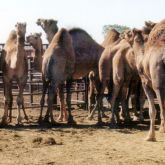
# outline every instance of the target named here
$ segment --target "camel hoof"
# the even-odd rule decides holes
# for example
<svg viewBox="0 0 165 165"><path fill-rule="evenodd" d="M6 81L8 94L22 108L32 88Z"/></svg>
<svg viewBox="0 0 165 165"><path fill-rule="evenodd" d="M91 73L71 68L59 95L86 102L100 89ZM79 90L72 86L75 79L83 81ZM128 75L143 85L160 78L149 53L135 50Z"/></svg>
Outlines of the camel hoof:
<svg viewBox="0 0 165 165"><path fill-rule="evenodd" d="M96 126L103 126L103 122L102 121L98 121L96 124Z"/></svg>
<svg viewBox="0 0 165 165"><path fill-rule="evenodd" d="M29 120L28 117L29 116L25 116L24 118L27 122Z"/></svg>
<svg viewBox="0 0 165 165"><path fill-rule="evenodd" d="M63 122L63 116L59 116L57 120L57 121L62 122Z"/></svg>
<svg viewBox="0 0 165 165"><path fill-rule="evenodd" d="M155 142L156 140L156 138L154 137L149 137L145 138L145 141L150 141Z"/></svg>
<svg viewBox="0 0 165 165"><path fill-rule="evenodd" d="M19 116L17 118L17 125L22 125L22 118L23 117Z"/></svg>
<svg viewBox="0 0 165 165"><path fill-rule="evenodd" d="M165 128L164 127L160 127L159 130L160 133L165 133Z"/></svg>
<svg viewBox="0 0 165 165"><path fill-rule="evenodd" d="M42 117L39 117L38 122L40 124L44 123L43 122Z"/></svg>
<svg viewBox="0 0 165 165"><path fill-rule="evenodd" d="M51 121L51 125L54 126L60 126L60 124L55 121Z"/></svg>
<svg viewBox="0 0 165 165"><path fill-rule="evenodd" d="M7 119L2 119L1 124L1 126L5 126L9 124L8 123Z"/></svg>
<svg viewBox="0 0 165 165"><path fill-rule="evenodd" d="M102 114L102 118L109 118L109 116L105 114Z"/></svg>
<svg viewBox="0 0 165 165"><path fill-rule="evenodd" d="M89 115L86 117L88 118L86 119L91 121L93 118L93 116Z"/></svg>
<svg viewBox="0 0 165 165"><path fill-rule="evenodd" d="M109 126L109 128L114 129L118 129L118 128L117 124L113 122L114 123L110 123Z"/></svg>
<svg viewBox="0 0 165 165"><path fill-rule="evenodd" d="M49 117L45 116L44 120L42 121L45 123L51 123L49 121Z"/></svg>
<svg viewBox="0 0 165 165"><path fill-rule="evenodd" d="M72 119L69 119L67 123L67 124L72 125L77 125L76 121Z"/></svg>

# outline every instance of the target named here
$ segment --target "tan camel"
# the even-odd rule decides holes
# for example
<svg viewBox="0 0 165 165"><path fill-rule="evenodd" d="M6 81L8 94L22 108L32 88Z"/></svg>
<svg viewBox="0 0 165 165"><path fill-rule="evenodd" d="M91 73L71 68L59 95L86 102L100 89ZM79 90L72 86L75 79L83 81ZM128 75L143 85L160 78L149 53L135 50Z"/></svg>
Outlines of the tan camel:
<svg viewBox="0 0 165 165"><path fill-rule="evenodd" d="M12 80L16 80L18 86L19 92L18 96L17 97L18 115L17 120L18 124L20 124L22 119L21 114L21 109L22 107L25 117L25 119L28 120L24 107L23 95L23 91L25 87L27 80L27 76L28 70L27 61L24 48L25 35L26 31L26 24L24 23L18 23L16 25L15 24L16 30L11 32L7 41L4 47L3 56L2 67L3 75L4 87L5 105L4 110L4 114L2 118L2 124L5 125L8 123L8 110L10 110L9 119L10 123L12 119L12 104L13 100L12 93Z"/></svg>
<svg viewBox="0 0 165 165"><path fill-rule="evenodd" d="M135 56L131 46L127 41L132 42L131 39L130 35L132 34L130 30L129 30L124 33L124 39L118 39L115 44L106 47L101 56L99 63L99 72L101 84L100 94L100 98L98 99L98 103L100 103L104 94L105 86L109 86L111 90L111 99L110 99L112 111L112 126L116 125L113 125L114 119L114 114L116 114L117 120L119 123L120 121L117 109L119 101L121 101L122 109L127 120L129 120L128 104L129 92L131 90L133 90L135 96L137 95L136 92L137 92L135 87L140 83L140 78L138 78L138 73L136 67L135 60ZM142 110L142 106L144 101L144 96L142 93L140 99L140 110ZM149 26L149 25L146 24L145 31L151 30ZM94 111L94 109L89 117L90 119L93 115ZM142 111L140 111L140 116L142 119ZM134 105L135 103L135 109L137 104L136 102L132 104ZM133 87L130 87L130 84L134 84ZM135 117L137 114L136 110ZM147 32L146 33L145 32L147 38Z"/></svg>
<svg viewBox="0 0 165 165"><path fill-rule="evenodd" d="M32 34L26 37L26 39L27 43L28 43L33 47L35 51L34 60L34 69L38 71L38 72L42 72L42 63L43 57L42 57L44 53L42 41L41 37L41 33L36 33ZM59 90L60 104L60 114L58 118L58 121L62 121L64 120L62 119L67 120L67 113L64 102L63 101L64 96L63 91L60 90L62 90L62 86L59 86ZM47 83L44 78L43 76L43 82L44 82L41 100L40 102L41 108L39 120L40 123L42 120L42 115L44 104L45 96L47 88L49 88L44 84L48 84Z"/></svg>
<svg viewBox="0 0 165 165"><path fill-rule="evenodd" d="M131 30L127 30L124 35L124 39L120 42L120 48L113 58L112 69L113 67L113 86L112 97L110 101L111 102L112 114L112 122L116 123L115 122L114 116L118 102L116 101L122 89L122 94L126 94L128 93L129 86L131 82L132 81L133 81L135 85L139 83L140 83L140 79L139 79L137 67L136 62L136 57L131 45L133 42L133 36ZM146 41L147 39L147 37L154 26L156 24L154 23L150 26L146 22L146 27L144 27L148 29L147 33L144 28L143 32L145 35ZM142 106L144 103L145 97L142 91L140 98L141 99L140 104L140 115L142 118ZM122 100L126 109L125 112L129 112L126 110L128 109L128 105L127 96L125 95L125 96ZM127 113L125 114L128 115Z"/></svg>
<svg viewBox="0 0 165 165"><path fill-rule="evenodd" d="M146 139L146 140L150 141L154 141L156 140L155 135L155 123L156 111L154 103L154 92L155 92L160 108L160 113L161 119L160 130L161 132L165 132L165 86L164 88L165 80L165 49L165 20L162 20L162 21L156 24L149 35L148 40L145 45L145 41L141 31L135 30L133 32L134 36L135 35L134 39L133 48L136 55L137 61L137 65L140 76L145 93L148 99L149 104L150 126L149 134L148 135Z"/></svg>

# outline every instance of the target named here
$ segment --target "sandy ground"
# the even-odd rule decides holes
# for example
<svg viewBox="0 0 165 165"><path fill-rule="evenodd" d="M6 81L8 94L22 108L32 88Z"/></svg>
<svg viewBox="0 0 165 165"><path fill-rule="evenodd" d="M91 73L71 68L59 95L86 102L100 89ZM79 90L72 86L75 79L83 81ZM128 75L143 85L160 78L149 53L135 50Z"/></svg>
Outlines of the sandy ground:
<svg viewBox="0 0 165 165"><path fill-rule="evenodd" d="M87 111L81 110L73 110L74 118L77 122L77 126L68 126L64 123L57 127L52 127L49 125L40 126L36 123L39 110L35 109L29 109L27 110L30 120L29 124L25 122L23 126L16 126L15 123L17 110L14 110L13 121L9 126L0 129L0 164L5 165L5 164L14 165L24 164L29 165L33 164L38 165L112 165L144 165L142 164L151 165L165 165L165 134L158 133L158 124L156 134L157 138L157 142L148 142L144 141L149 127L149 123L147 120L142 124L133 123L129 125L120 127L120 129L113 130L106 126L99 127L95 126L95 121L86 121ZM1 108L1 117L3 111Z"/></svg>

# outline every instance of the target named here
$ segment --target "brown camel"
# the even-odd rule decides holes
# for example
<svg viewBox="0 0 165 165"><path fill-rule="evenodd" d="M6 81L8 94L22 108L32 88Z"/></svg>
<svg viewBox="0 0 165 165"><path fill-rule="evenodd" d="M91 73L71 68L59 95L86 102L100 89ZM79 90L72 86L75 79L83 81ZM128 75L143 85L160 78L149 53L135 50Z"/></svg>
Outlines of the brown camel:
<svg viewBox="0 0 165 165"><path fill-rule="evenodd" d="M100 45L96 44L94 40L84 31L76 29L72 30L69 31L69 32L72 37L73 42L73 46L76 54L77 54L77 59L80 61L77 61L77 64L75 69L76 75L75 73L74 78L78 78L82 77L87 74L87 71L89 74L89 71L94 70L95 74L96 77L98 76L97 71L96 72L97 68L98 61L103 50L103 49ZM47 23L49 24L43 25L45 24L45 20L43 19L38 19L37 23L41 26L46 33L49 37L47 37L52 39L55 32L56 26L53 26L53 22L52 24ZM79 63L83 60L82 58L87 56L88 53L89 55L89 59L87 60L86 58L86 64L82 63ZM69 79L67 82L67 91L70 93L70 89L68 88L71 86L71 82ZM68 95L67 93L67 100L71 100L70 99L71 97L69 93ZM70 109L70 103L67 101L68 107L69 105L68 109ZM95 83L97 82L98 85L98 78L96 78L95 79ZM95 55L91 55L93 50L94 54ZM46 22L49 22L51 20L46 20ZM84 53L84 54L81 58L81 54ZM51 32L47 32L50 31L47 29L50 29ZM53 27L55 28L54 30L53 29L52 31ZM54 32L54 34L53 35L53 30ZM95 50L93 49L96 48ZM55 22L57 22L56 20ZM89 42L88 40L89 38ZM40 23L41 22L43 23ZM89 67L86 67L87 66Z"/></svg>
<svg viewBox="0 0 165 165"><path fill-rule="evenodd" d="M138 75L138 72L136 64L136 57L131 45L133 42L133 36L131 31L129 30L125 32L124 37L124 38L119 45L120 45L120 49L118 51L115 55L113 59L112 67L113 69L113 86L112 97L110 101L111 102L112 114L112 122L116 123L115 122L114 116L118 102L116 101L118 98L121 91L122 91L122 97L124 93L126 94L124 98L122 99L125 109L125 113L128 117L128 102L127 97L129 86L133 81L135 86L140 83L140 79ZM150 26L146 22L146 27L144 27L149 29L148 30L146 33L145 28L143 31L143 32L145 35L146 41L147 39L147 37L154 26L156 24L154 23ZM142 118L142 106L144 103L145 97L142 90L141 89L140 102L140 115Z"/></svg>
<svg viewBox="0 0 165 165"><path fill-rule="evenodd" d="M19 93L17 97L18 115L17 120L18 124L20 124L22 119L21 114L21 109L22 107L25 117L25 119L28 120L24 107L23 95L23 91L25 87L27 80L27 76L28 70L27 61L24 48L25 35L26 31L26 24L24 23L17 23L15 26L16 28L17 29L11 32L7 41L4 47L3 54L2 69L3 73L4 89L5 103L4 110L4 114L2 118L2 124L6 125L8 122L7 117L8 119L8 110L10 110L9 119L10 123L12 119L12 104L13 100L12 93L12 82L14 79L17 83L19 91Z"/></svg>
<svg viewBox="0 0 165 165"><path fill-rule="evenodd" d="M82 77L83 77L88 74L91 70L95 71L97 74L98 70L98 62L101 54L103 50L103 47L102 47L93 40L84 30L75 28L70 30L69 29L69 33L65 30L60 30L54 37L49 47L46 51L44 55L44 57L48 58L49 63L45 63L43 59L43 68L47 68L47 71L51 70L51 71L51 75L49 71L46 75L49 81L51 79L50 86L56 86L53 88L57 88L57 84L61 84L58 82L61 82L65 80L69 80L68 85L69 87L71 84L71 79L76 79ZM63 42L68 45L67 52L68 50L68 55L66 56L57 56L55 52L57 46L58 46L56 41L58 37L58 36L62 36L58 38L60 38L66 36L66 43L64 40ZM73 118L71 114L71 103L70 105L71 98L70 91L68 91L68 93L67 102L69 115L68 122L72 122ZM99 123L101 121L100 110L99 111L98 119ZM49 106L49 112L51 115L51 106ZM73 46L73 52L70 53L69 50L71 51ZM51 99L48 104L51 105ZM52 56L55 58L53 61ZM64 31L65 36L62 31ZM70 37L72 39L67 39ZM97 90L99 89L96 86ZM54 65L54 63L56 64L58 65ZM53 121L52 116L51 119ZM48 116L49 114L45 115ZM72 60L69 59L71 58Z"/></svg>
<svg viewBox="0 0 165 165"><path fill-rule="evenodd" d="M133 32L134 36L135 35L134 39L133 48L136 55L137 61L137 65L140 77L141 77L142 84L149 103L150 127L149 133L146 139L146 140L150 141L154 141L156 140L155 135L155 123L156 111L154 103L154 92L156 95L160 108L160 113L161 119L160 130L161 132L165 132L165 86L164 88L165 80L165 50L164 52L165 46L165 20L162 20L162 21L156 24L149 35L148 40L145 45L145 41L141 31L135 30Z"/></svg>
<svg viewBox="0 0 165 165"><path fill-rule="evenodd" d="M42 57L44 53L42 41L41 37L41 33L36 33L32 34L26 37L26 41L33 47L35 51L34 60L34 69L38 71L38 72L42 72L42 63L43 57ZM62 121L64 117L65 120L67 120L67 112L62 98L64 98L64 95L62 91L60 90L62 90L62 86L59 86L59 90L60 104L60 114L58 120L58 121ZM47 88L47 85L43 85L43 88L41 102L40 101L41 109L40 113L39 122L43 121L42 120L42 115L44 104L45 96ZM44 78L43 76L43 81L44 83L42 84L47 84L47 83Z"/></svg>
<svg viewBox="0 0 165 165"><path fill-rule="evenodd" d="M129 95L130 90L133 90L135 97L137 94L135 89L139 83L140 79L138 78L138 74L135 63L135 57L132 49L130 45L127 40L131 41L130 38L131 33L130 31L126 31L124 35L124 39L118 39L115 44L111 45L108 47L106 47L101 56L99 63L99 72L101 84L100 94L100 98L98 99L98 103L100 103L102 99L106 85L110 87L112 93L110 94L111 99L110 99L112 111L112 123L113 127L114 114L116 114L117 120L119 123L119 116L116 109L118 104L119 100L121 101L122 109L123 111L124 109L124 115L127 119L131 118L129 117L128 108L128 100L130 93ZM140 110L142 109L143 102L144 98L142 94L141 96L140 105ZM149 30L149 25L146 25L146 31ZM94 109L89 117L91 118L94 112ZM130 84L134 84L133 87L130 87ZM140 111L140 115L141 117L142 115L142 111ZM132 104L136 104L136 102ZM119 94L120 91L120 96Z"/></svg>

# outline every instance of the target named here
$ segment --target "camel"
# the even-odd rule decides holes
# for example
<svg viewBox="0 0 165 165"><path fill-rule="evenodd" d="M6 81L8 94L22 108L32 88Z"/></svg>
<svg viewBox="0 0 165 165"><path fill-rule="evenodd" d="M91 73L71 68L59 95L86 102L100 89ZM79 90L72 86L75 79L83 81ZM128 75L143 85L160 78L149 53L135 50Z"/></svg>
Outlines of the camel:
<svg viewBox="0 0 165 165"><path fill-rule="evenodd" d="M42 72L42 62L43 58L42 57L44 53L42 41L41 37L42 33L33 33L35 34L28 35L26 38L27 43L28 43L33 47L35 51L34 60L34 69L39 72ZM63 117L66 121L67 119L67 112L62 98L64 98L64 95L62 90L62 86L60 86L59 89L60 105L60 114L58 118L58 121L63 121ZM44 77L42 77L43 81L43 91L40 103L41 107L40 115L39 118L39 122L43 121L42 120L42 115L44 104L45 97L46 91L48 87L49 82L48 84L45 80Z"/></svg>
<svg viewBox="0 0 165 165"><path fill-rule="evenodd" d="M23 91L25 87L27 81L28 75L27 77L28 72L28 68L27 61L24 48L25 35L26 31L26 23L17 23L15 26L16 30L13 30L10 34L8 39L4 47L4 48L2 56L2 70L3 74L4 90L5 101L4 112L2 119L2 125L4 125L8 124L8 110L10 111L9 118L9 122L13 121L12 120L12 104L13 100L12 93L12 80L16 80L18 86L19 92L18 96L17 97L17 103L18 113L17 120L17 124L20 124L22 119L21 114L21 108L23 109L24 115L26 120L28 120L28 117L25 110L24 106L23 95Z"/></svg>
<svg viewBox="0 0 165 165"><path fill-rule="evenodd" d="M146 139L148 141L154 141L156 140L155 133L155 123L156 111L154 103L154 93L155 93L159 103L161 120L160 128L160 132L165 132L165 90L164 86L165 82L165 51L164 52L165 44L165 20L162 20L154 26L148 37L148 39L146 43L145 41L142 32L138 30L134 29L133 33L134 35L133 49L136 55L137 62L137 66L144 90L148 100L149 104L149 105L150 127L148 135Z"/></svg>
<svg viewBox="0 0 165 165"><path fill-rule="evenodd" d="M115 118L114 114L116 114L117 122L120 122L119 116L117 110L117 106L119 102L120 101L121 101L122 109L127 120L130 118L128 110L128 99L130 94L130 90L134 91L132 92L137 92L137 87L140 82L140 78L138 78L138 74L135 63L135 56L130 44L128 43L131 42L130 38L131 32L129 31L131 30L127 31L123 34L124 38L122 39L119 38L114 44L107 47L106 47L101 56L99 63L99 75L101 83L100 94L100 96L98 100L98 104L100 104L104 94L105 86L109 86L111 90L110 95L110 101L112 112L112 119L111 126L116 127L116 123L114 119ZM140 101L140 117L142 120L142 106L144 101L144 96L145 95L141 94ZM151 30L148 24L146 24L145 32ZM95 108L90 115L89 118L92 118ZM133 103L134 107L137 108L137 102ZM137 93L134 93L135 97L137 97ZM136 111L135 109L135 116L137 116ZM136 98L134 98L134 101L136 101ZM132 86L131 88L132 84L134 84L133 87ZM147 33L146 36L147 38ZM129 42L128 41L129 38Z"/></svg>
<svg viewBox="0 0 165 165"><path fill-rule="evenodd" d="M38 22L42 22L42 27L40 23L38 25L40 25L47 35L47 36L49 36L48 38L53 38L53 36L55 33L53 34L52 31L57 31L55 30L56 29L56 26L54 26L55 29L54 30L52 30L52 26L50 25L50 27L48 26L49 24L44 25L45 20L42 19L38 19L39 21L37 21L37 24ZM80 39L81 36L80 36L80 33L76 34L73 39L74 40L75 46L74 47L76 46L77 48L78 49L78 44L76 44L76 40L80 40L81 41L81 40L83 41L84 40L85 42L84 43L89 43L85 40L85 38L88 38L84 35L82 39ZM88 49L86 48L85 51L89 51L90 49L89 46L87 46L87 44L84 44L84 46L82 45L82 42L79 44L82 45L83 47L85 46L88 47ZM83 75L86 75L86 71L85 71L85 74L82 74L82 71L80 72L80 75L77 76L77 78L79 78L82 77ZM102 46L100 46L97 44L97 47L96 50L94 52L96 52L98 49L102 49L103 50ZM89 73L89 71L88 68L91 68L91 70L93 70L93 67L90 66L91 64L89 64L89 67L87 68L87 69ZM70 84L71 82L70 81L67 81L69 83L69 85L67 85L67 88L72 84ZM96 73L94 74L96 77L98 77L98 74L96 74L98 72L94 71ZM97 82L98 81L98 78L94 78L95 80L94 81ZM85 68L82 67L82 68L79 68L79 69L84 70ZM101 53L99 53L99 58L98 59L100 58ZM55 22L54 24L57 22L56 20L53 21ZM50 29L51 32L48 32L49 31L48 29ZM77 52L78 51L79 52L80 50L75 50ZM82 50L83 51L84 48L81 48ZM47 20L47 22L49 22L49 20ZM50 33L52 36L50 36ZM88 53L91 54L91 52ZM94 59L92 59L92 62ZM69 92L69 89L68 89L68 92ZM71 96L68 96L68 97L71 97ZM69 32L70 33L71 31ZM92 51L93 51L93 48ZM81 51L80 54L81 54ZM88 62L90 62L88 61ZM85 66L85 65L83 64ZM78 74L76 73L76 74ZM42 21L41 20L42 20ZM51 20L52 21L52 20ZM91 39L90 39L91 40ZM89 50L88 49L89 49ZM80 55L79 55L80 56ZM89 59L90 60L90 59ZM93 64L92 64L93 65ZM80 66L81 67L81 66ZM95 70L95 69L94 69ZM92 78L93 79L93 78Z"/></svg>
<svg viewBox="0 0 165 165"><path fill-rule="evenodd" d="M75 28L68 31L64 30L68 37L66 38L66 42L64 41L68 46L67 51L70 49L70 52L72 49L69 47L73 47L73 52L71 54L69 51L67 56L55 56L56 45L59 46L56 42L57 39L60 33L63 34L61 31L64 31L62 30L56 33L50 45L44 54L44 57L48 57L48 59L49 63L45 63L43 59L43 68L47 68L47 70L51 70L51 67L54 71L51 74L50 78L47 80L51 80L50 85L50 86L55 85L54 89L58 88L56 84L60 84L59 82L66 80L68 81L67 85L68 83L67 89L69 89L71 84L71 79L75 79L86 76L91 70L92 70L97 73L98 71L98 62L101 54L103 50L103 47L102 47L98 44L90 37L88 33L83 30L78 28ZM71 98L70 91L67 91L68 95L67 97L68 113L69 113L68 122L74 122L73 117L71 113L71 103L70 105ZM52 112L51 106L48 106L49 112L50 116ZM55 62L55 64L59 64L57 66L55 65L50 65L50 63L54 64L54 61L62 60L59 62ZM101 116L99 111L98 120L99 122L101 118ZM52 82L52 76L55 77L56 74L56 78L55 80L53 79L54 82ZM51 56L52 56L57 59L52 60L50 60ZM49 103L47 104L51 105L51 101L49 98ZM69 61L70 56L74 59L70 60ZM70 42L67 38L71 37ZM51 116L51 121L53 121L54 122L52 117ZM62 62L65 61L64 65ZM96 86L97 90L99 89ZM45 74L48 75L49 78L49 74ZM51 93L53 96L52 92Z"/></svg>
<svg viewBox="0 0 165 165"><path fill-rule="evenodd" d="M133 42L133 36L131 32L131 30L129 30L125 32L124 37L124 38L120 44L120 48L118 52L115 55L113 59L112 67L113 69L113 86L112 97L110 101L111 102L112 110L112 123L115 123L114 115L116 110L116 105L117 107L118 102L116 101L118 97L121 90L125 93L127 94L128 92L130 82L133 81L136 87L136 84L140 83L140 79L138 75L138 70L136 64L136 57L131 45ZM140 117L143 118L142 113L142 106L144 103L145 97L142 90L141 89L140 102ZM147 36L155 25L155 23L154 23L150 26L146 22L146 30L148 27L148 31L146 32L144 28L143 32L145 35L146 40L147 40ZM125 107L125 112L128 112L127 110L128 108L128 102L126 96L122 99ZM127 113L125 114L128 115Z"/></svg>
<svg viewBox="0 0 165 165"><path fill-rule="evenodd" d="M104 55L103 54L106 54L110 51L108 51L111 46L117 44L120 37L120 33L115 30L116 29L112 29L110 30L109 30L105 38L105 39L101 45L104 47L104 51L103 52L100 59L105 58L102 56L106 56ZM91 120L93 118L94 112L96 108L95 105L96 101L95 103L95 97L94 92L95 88L94 84L95 78L95 73L92 71L91 71L88 76L89 78L89 101L90 99L89 106L89 112L88 119ZM105 115L102 110L102 116L104 117ZM103 98L104 92L103 90L102 96ZM110 89L108 84L108 86L107 85L109 91ZM93 111L92 110L94 107L95 107L95 108ZM102 100L101 103L99 104L102 104ZM102 107L102 105L99 106ZM107 53L104 53L105 52Z"/></svg>

